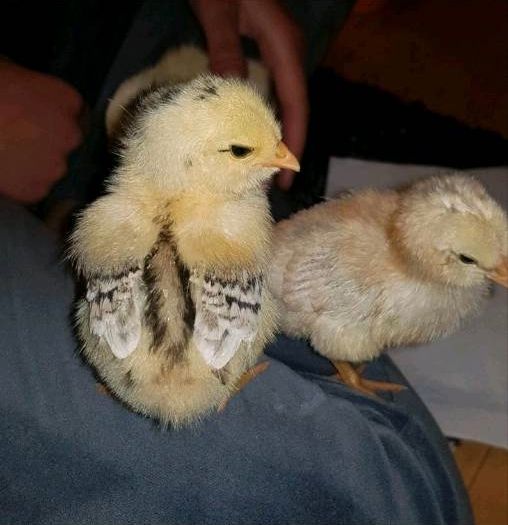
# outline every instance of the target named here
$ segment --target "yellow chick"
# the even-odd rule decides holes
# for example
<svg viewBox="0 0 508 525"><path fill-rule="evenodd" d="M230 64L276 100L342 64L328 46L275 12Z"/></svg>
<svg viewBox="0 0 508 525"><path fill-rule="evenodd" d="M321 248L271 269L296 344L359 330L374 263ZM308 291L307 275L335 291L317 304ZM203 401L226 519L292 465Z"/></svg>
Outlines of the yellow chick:
<svg viewBox="0 0 508 525"><path fill-rule="evenodd" d="M264 279L270 245L272 225L264 186L279 168L299 169L298 162L281 140L280 126L260 96L244 82L206 75L184 85L161 87L145 95L139 102L125 138L119 164L110 181L108 191L83 212L72 235L70 255L87 285L86 296L78 303L77 323L85 358L93 365L110 390L135 411L174 425L188 423L225 402L256 361L275 330L275 310Z"/></svg>
<svg viewBox="0 0 508 525"><path fill-rule="evenodd" d="M477 181L466 176L452 175L422 180L401 191L377 191L369 189L315 206L276 225L274 236L274 253L268 284L276 299L283 331L290 336L309 338L315 350L333 362L341 379L356 390L371 394L376 390L400 390L400 385L364 380L351 364L373 359L386 347L426 342L458 329L461 321L480 307L488 289L488 279L508 287L508 224L506 214Z"/></svg>

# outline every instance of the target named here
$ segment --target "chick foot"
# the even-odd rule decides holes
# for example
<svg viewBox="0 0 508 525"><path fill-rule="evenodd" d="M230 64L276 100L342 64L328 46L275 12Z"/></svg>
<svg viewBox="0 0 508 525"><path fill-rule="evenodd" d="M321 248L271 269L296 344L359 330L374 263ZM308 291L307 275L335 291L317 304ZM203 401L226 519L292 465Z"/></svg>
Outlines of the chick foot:
<svg viewBox="0 0 508 525"><path fill-rule="evenodd" d="M362 378L360 374L363 371L364 365L356 369L348 362L342 361L332 361L337 371L337 377L345 384L354 390L355 390L367 395L377 397L376 391L399 392L407 388L403 385L389 382L377 381Z"/></svg>
<svg viewBox="0 0 508 525"><path fill-rule="evenodd" d="M232 395L235 395L239 392L249 383L256 377L268 369L269 363L267 360L256 365L242 374L235 384L235 388L236 392ZM219 406L217 410L218 412L222 412L226 407L228 403L232 396L231 397L223 401Z"/></svg>

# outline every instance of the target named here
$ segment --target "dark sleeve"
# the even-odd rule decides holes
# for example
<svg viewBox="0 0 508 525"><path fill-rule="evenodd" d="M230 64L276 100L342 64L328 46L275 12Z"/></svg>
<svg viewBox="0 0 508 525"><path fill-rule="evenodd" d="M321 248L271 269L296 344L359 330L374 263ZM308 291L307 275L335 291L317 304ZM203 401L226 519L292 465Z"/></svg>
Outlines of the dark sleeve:
<svg viewBox="0 0 508 525"><path fill-rule="evenodd" d="M19 64L37 70L46 71L54 50L57 34L64 21L66 8L62 8L57 2L28 2L7 0L2 3L0 21L0 53Z"/></svg>
<svg viewBox="0 0 508 525"><path fill-rule="evenodd" d="M121 2L103 2L99 0L69 0L65 2L28 2L8 0L2 4L0 20L0 53L22 66L59 77L73 85L90 105L94 104L107 73L129 27L139 3L133 0L128 0Z"/></svg>

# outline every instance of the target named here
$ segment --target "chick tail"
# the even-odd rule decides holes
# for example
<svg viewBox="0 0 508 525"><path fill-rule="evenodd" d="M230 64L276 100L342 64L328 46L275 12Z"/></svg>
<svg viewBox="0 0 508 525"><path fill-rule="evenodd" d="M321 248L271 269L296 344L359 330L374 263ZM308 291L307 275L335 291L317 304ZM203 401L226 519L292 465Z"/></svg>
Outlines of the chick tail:
<svg viewBox="0 0 508 525"><path fill-rule="evenodd" d="M354 390L372 397L378 397L376 391L399 392L406 389L404 385L388 382L370 380L362 378L359 371L353 367L351 363L344 361L333 361L333 364L337 370L337 376L342 382Z"/></svg>

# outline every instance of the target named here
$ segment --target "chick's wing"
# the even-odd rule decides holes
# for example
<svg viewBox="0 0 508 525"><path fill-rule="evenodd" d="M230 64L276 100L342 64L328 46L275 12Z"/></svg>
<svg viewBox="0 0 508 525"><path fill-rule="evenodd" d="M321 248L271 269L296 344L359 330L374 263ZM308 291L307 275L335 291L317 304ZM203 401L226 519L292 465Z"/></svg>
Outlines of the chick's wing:
<svg viewBox="0 0 508 525"><path fill-rule="evenodd" d="M237 280L224 280L209 274L204 277L201 294L197 301L194 329L194 343L206 362L214 369L221 369L227 364L239 349L242 343L251 344L257 332L262 290L262 277L255 276Z"/></svg>
<svg viewBox="0 0 508 525"><path fill-rule="evenodd" d="M92 278L88 280L86 299L89 304L90 319L89 317L90 332L106 341L114 355L120 359L125 358L135 350L141 337L142 315L145 302L145 293L142 283L142 271L139 267L117 275Z"/></svg>
<svg viewBox="0 0 508 525"><path fill-rule="evenodd" d="M321 248L317 245L302 245L298 250L294 250L287 262L281 285L281 296L287 308L292 311L320 313L330 308L330 289L333 285L332 274L334 262L329 251Z"/></svg>

